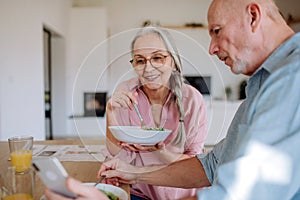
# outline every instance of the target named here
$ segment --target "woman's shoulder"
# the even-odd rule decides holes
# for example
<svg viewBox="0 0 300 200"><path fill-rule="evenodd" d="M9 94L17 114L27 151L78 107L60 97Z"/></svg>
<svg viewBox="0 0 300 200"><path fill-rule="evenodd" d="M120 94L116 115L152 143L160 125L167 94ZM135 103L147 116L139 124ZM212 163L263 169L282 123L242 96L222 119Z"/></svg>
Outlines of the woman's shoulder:
<svg viewBox="0 0 300 200"><path fill-rule="evenodd" d="M205 104L205 101L202 94L194 87L188 84L184 83L182 89L183 100L184 104L188 104L192 105L193 104L197 105L201 105Z"/></svg>
<svg viewBox="0 0 300 200"><path fill-rule="evenodd" d="M194 98L199 99L197 98L203 99L203 97L201 93L194 87L188 84L184 83L182 87L182 92L183 98L187 98L192 99Z"/></svg>

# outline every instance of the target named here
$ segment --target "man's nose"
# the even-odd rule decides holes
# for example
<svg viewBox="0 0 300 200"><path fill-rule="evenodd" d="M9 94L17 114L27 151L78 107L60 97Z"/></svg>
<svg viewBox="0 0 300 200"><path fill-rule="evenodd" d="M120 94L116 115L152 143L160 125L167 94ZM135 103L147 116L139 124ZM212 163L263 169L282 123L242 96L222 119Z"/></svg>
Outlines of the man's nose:
<svg viewBox="0 0 300 200"><path fill-rule="evenodd" d="M217 44L217 43L212 40L211 40L209 48L209 53L210 55L214 55L218 53L219 49L218 45Z"/></svg>

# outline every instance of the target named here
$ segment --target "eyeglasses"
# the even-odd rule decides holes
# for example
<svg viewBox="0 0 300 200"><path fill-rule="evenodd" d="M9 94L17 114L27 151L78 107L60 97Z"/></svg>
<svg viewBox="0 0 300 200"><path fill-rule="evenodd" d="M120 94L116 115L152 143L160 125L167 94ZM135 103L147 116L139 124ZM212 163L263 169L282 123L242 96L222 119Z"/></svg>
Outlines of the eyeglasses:
<svg viewBox="0 0 300 200"><path fill-rule="evenodd" d="M137 56L131 60L130 61L130 62L136 70L144 70L144 69L146 66L148 60L152 66L156 68L159 68L165 65L166 59L169 55L156 54L152 56L151 56L150 60L142 56Z"/></svg>

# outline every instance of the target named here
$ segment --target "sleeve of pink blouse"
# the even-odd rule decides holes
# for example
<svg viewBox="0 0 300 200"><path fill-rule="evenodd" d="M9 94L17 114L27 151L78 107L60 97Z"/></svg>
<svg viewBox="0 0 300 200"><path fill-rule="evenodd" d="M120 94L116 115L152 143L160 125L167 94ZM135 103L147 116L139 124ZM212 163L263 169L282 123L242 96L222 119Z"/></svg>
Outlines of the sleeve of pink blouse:
<svg viewBox="0 0 300 200"><path fill-rule="evenodd" d="M108 150L109 149L106 149L102 152L104 156L108 156L110 158L119 158L129 163L131 163L135 158L136 160L136 152L129 151L122 148L115 156L112 156ZM113 113L119 126L128 125L130 124L129 118L130 120L128 109L124 109L120 108L121 109L116 109L112 112L115 112Z"/></svg>
<svg viewBox="0 0 300 200"><path fill-rule="evenodd" d="M207 128L207 124L206 107L205 102L201 94L194 88L190 86L186 86L184 89L185 93L184 96L185 116L184 120L187 137L185 145L185 153L191 156L195 155L199 153L203 153L204 149L204 142L206 138L208 132Z"/></svg>
<svg viewBox="0 0 300 200"><path fill-rule="evenodd" d="M121 126L126 125L130 125L130 113L128 109L120 108L115 108L113 111L113 115L117 124L117 125ZM104 156L108 156L110 158L121 158L129 163L133 161L136 157L136 153L134 152L128 151L130 150L121 149L119 153L114 156L111 155L107 148L102 152ZM114 92L121 91L131 91L136 87L138 83L138 79L134 78L125 81L119 84L114 91Z"/></svg>

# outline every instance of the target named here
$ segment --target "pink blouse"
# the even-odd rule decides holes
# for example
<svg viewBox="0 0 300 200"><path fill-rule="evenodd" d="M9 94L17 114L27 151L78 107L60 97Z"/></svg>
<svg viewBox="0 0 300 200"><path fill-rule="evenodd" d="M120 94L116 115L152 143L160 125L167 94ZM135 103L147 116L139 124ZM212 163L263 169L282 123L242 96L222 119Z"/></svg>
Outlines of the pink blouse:
<svg viewBox="0 0 300 200"><path fill-rule="evenodd" d="M172 130L172 133L164 141L166 149L172 152L180 154L185 154L193 156L204 151L204 142L207 134L207 130L206 107L202 95L194 88L189 85L184 84L182 88L183 100L185 116L184 117L184 122L186 134L186 140L183 151L173 146L171 142L175 139L179 126L179 112L175 103L172 99L173 94L170 94L166 102L163 106L161 117L161 122L159 127ZM158 200L177 199L186 197L196 195L197 189L186 189L166 187L147 185L149 184L136 184L131 186L131 194L143 197L147 199ZM140 112L144 119L146 125L152 127L156 126L152 117L151 106L146 95L139 87L139 82L137 78L134 78L121 83L116 90L132 91L136 90L138 93L137 99ZM134 152L121 149L119 153L115 157L137 166L159 165L164 164L153 152ZM140 122L138 117L134 110L124 109L116 109L113 113L119 123L118 125L126 125L139 126Z"/></svg>

